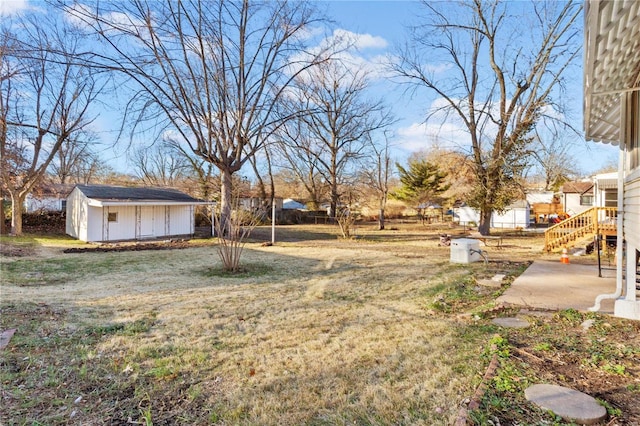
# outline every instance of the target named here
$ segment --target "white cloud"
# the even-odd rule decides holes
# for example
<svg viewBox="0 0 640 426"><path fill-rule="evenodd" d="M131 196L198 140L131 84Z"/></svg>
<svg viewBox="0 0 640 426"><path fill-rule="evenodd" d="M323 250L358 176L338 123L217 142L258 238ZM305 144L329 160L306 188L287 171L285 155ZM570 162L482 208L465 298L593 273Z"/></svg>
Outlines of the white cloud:
<svg viewBox="0 0 640 426"><path fill-rule="evenodd" d="M0 16L7 16L19 13L24 10L28 9L29 5L27 0L0 0Z"/></svg>
<svg viewBox="0 0 640 426"><path fill-rule="evenodd" d="M361 34L342 29L336 29L333 34L332 38L342 42L346 45L351 45L356 49L384 49L388 47L388 42L383 38L378 36L374 36L370 34Z"/></svg>
<svg viewBox="0 0 640 426"><path fill-rule="evenodd" d="M428 123L413 123L406 127L400 127L395 132L396 136L394 141L394 145L403 150L409 152L414 152L431 148L436 147L451 149L462 149L469 144L469 136L464 127L452 122L447 122L437 123L432 120Z"/></svg>
<svg viewBox="0 0 640 426"><path fill-rule="evenodd" d="M295 55L290 58L292 72L298 67L295 64L299 61L303 62L308 59L313 55L325 50L333 51L333 57L340 60L346 68L351 69L354 74L366 73L369 79L373 80L382 78L387 76L386 64L387 62L387 51L388 43L384 38L368 34L361 34L342 29L336 29L330 36L325 37L318 41L317 45L309 50L309 52Z"/></svg>
<svg viewBox="0 0 640 426"><path fill-rule="evenodd" d="M145 23L140 17L134 17L126 13L118 11L106 11L99 16L103 21L109 24L105 26L107 34L113 28L123 29L135 33L141 34L142 37L148 36L148 34ZM90 6L80 3L76 3L66 9L65 18L66 20L79 28L90 29L91 27L87 21L93 21L96 17L95 12Z"/></svg>

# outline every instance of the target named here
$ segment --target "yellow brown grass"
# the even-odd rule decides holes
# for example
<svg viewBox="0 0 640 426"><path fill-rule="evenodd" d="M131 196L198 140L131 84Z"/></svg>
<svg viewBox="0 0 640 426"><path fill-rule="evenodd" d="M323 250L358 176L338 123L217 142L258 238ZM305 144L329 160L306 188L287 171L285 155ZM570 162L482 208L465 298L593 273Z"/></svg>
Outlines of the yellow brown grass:
<svg viewBox="0 0 640 426"><path fill-rule="evenodd" d="M169 422L182 418L195 423L282 425L315 424L450 424L455 418L461 401L472 393L486 360L481 359L485 335L468 333L468 324L451 316L435 315L429 307L435 286L462 280L472 271L483 271L483 265L456 266L448 263L449 248L437 245L437 234L409 228L377 234L361 227L358 241L330 239L281 242L272 247L262 247L259 242L247 244L241 263L250 266L247 273L229 277L211 272L220 266L213 246L202 246L181 250L111 253L56 254L61 258L74 259L77 265L94 265L80 273L67 272L64 281L47 283L47 273L32 284L2 279L2 303L34 301L62 307L71 313L67 327L147 321L151 328L136 334L119 333L107 335L88 351L95 357L109 360L110 380L136 386L134 398L153 417ZM528 261L542 240L528 237L525 243L515 239L510 242L524 250L491 250L490 257ZM78 421L96 420L101 414L77 414ZM29 259L35 269L46 259ZM167 409L167 393L175 406Z"/></svg>

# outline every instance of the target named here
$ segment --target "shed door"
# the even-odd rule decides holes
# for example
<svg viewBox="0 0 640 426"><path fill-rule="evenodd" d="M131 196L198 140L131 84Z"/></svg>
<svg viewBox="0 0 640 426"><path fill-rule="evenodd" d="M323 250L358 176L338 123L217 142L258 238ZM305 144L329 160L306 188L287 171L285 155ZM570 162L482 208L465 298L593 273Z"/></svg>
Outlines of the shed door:
<svg viewBox="0 0 640 426"><path fill-rule="evenodd" d="M152 207L143 206L140 210L140 238L149 238L154 237L154 208Z"/></svg>

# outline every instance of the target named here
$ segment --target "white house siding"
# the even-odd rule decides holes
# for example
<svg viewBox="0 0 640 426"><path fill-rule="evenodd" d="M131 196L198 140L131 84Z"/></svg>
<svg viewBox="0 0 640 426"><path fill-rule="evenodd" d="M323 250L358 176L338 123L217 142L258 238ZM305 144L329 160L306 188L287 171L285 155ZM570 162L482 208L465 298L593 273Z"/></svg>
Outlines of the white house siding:
<svg viewBox="0 0 640 426"><path fill-rule="evenodd" d="M88 200L83 203L83 208L87 210L86 217L86 222L82 224L86 228L82 236L80 239L84 241L102 241L104 232L103 229L104 225L103 210L102 208L88 205Z"/></svg>
<svg viewBox="0 0 640 426"><path fill-rule="evenodd" d="M592 206L581 206L581 195L576 193L568 193L563 195L563 210L567 213L572 216L579 214L591 207Z"/></svg>
<svg viewBox="0 0 640 426"><path fill-rule="evenodd" d="M134 239L136 238L136 206L106 206L101 209L103 213L102 216L102 238L92 241L114 241ZM111 222L108 221L109 213L117 213L117 221ZM99 229L97 225L94 229Z"/></svg>
<svg viewBox="0 0 640 426"><path fill-rule="evenodd" d="M83 241L87 241L88 211L86 202L86 198L81 192L76 189L74 189L67 199L66 214L67 220L66 218L65 230L68 235Z"/></svg>
<svg viewBox="0 0 640 426"><path fill-rule="evenodd" d="M189 205L169 206L108 206L102 207L88 206L87 200L73 201L70 198L68 206L68 214L71 219L67 221L67 234L83 241L116 241L155 238L176 235L190 235L194 233L194 207ZM113 222L108 221L109 213L117 213L117 221Z"/></svg>
<svg viewBox="0 0 640 426"><path fill-rule="evenodd" d="M194 217L195 217L194 206L169 206L168 209L169 216L167 221L169 229L167 230L165 235L188 235L193 234L195 230Z"/></svg>
<svg viewBox="0 0 640 426"><path fill-rule="evenodd" d="M27 213L32 213L40 211L53 211L55 212L63 210L63 200L59 198L34 198L31 194L26 197L25 203L25 209Z"/></svg>
<svg viewBox="0 0 640 426"><path fill-rule="evenodd" d="M134 211L133 221L135 232L134 238L145 239L156 237L156 227L161 224L156 224L156 217L158 214L156 206L138 206Z"/></svg>
<svg viewBox="0 0 640 426"><path fill-rule="evenodd" d="M618 231L618 241L625 240L627 257L626 270L618 263L617 276L618 291L621 284L625 289L623 298L616 298L614 306L614 315L640 320L640 301L636 297L636 251L640 246L640 91L638 76L640 65L640 1L586 1L585 18L585 95L584 110L586 139L619 145L622 150L618 172L625 177L622 193L623 225ZM597 298L610 298L610 295L602 295Z"/></svg>
<svg viewBox="0 0 640 426"><path fill-rule="evenodd" d="M633 180L626 183L624 195L624 210L625 214L624 227L624 234L627 241L628 245L636 249L640 249L640 174L637 173L638 176Z"/></svg>

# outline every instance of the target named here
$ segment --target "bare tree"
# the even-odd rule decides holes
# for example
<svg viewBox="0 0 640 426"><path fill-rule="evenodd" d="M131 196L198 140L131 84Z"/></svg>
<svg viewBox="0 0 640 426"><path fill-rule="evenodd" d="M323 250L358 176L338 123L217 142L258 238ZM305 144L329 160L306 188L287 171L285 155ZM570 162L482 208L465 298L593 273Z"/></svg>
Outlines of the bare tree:
<svg viewBox="0 0 640 426"><path fill-rule="evenodd" d="M308 198L308 204L312 210L319 210L322 202L328 194L328 186L320 171L320 161L314 148L315 142L312 134L304 130L304 120L291 120L278 131L278 142L273 145L276 149L279 160L278 164L281 169L287 172L286 174L294 177L296 181L303 186Z"/></svg>
<svg viewBox="0 0 640 426"><path fill-rule="evenodd" d="M284 155L297 157L291 162L293 168L302 161L306 166L305 173L318 173L323 181L329 186L330 216L335 218L341 195L339 189L351 172L355 175L355 170L350 170L371 146L369 142L372 133L386 127L392 123L392 119L382 101L368 101L365 96L368 85L368 75L363 70L355 70L340 61L334 60L322 64L296 79L296 90L292 92L290 110L309 111L299 115L278 134L284 144ZM317 176L307 175L305 182L308 187L316 186Z"/></svg>
<svg viewBox="0 0 640 426"><path fill-rule="evenodd" d="M92 11L85 7L64 6L67 12L90 27L106 44L100 63L129 77L136 86L135 96L128 105L127 115L139 126L151 120L160 132L170 129L180 141L198 156L219 169L221 182L221 215L223 225L230 216L232 196L233 175L263 147L271 131L288 118L277 114L277 105L296 74L326 59L323 51L304 54L308 30L316 22L315 11L308 2L276 0L267 2L214 0L210 1L186 0L163 2L140 0L127 0L120 2L99 3Z"/></svg>
<svg viewBox="0 0 640 426"><path fill-rule="evenodd" d="M50 165L50 171L57 179L60 184L72 183L89 183L99 166L100 160L95 148L98 144L98 138L91 132L82 130L63 141Z"/></svg>
<svg viewBox="0 0 640 426"><path fill-rule="evenodd" d="M532 151L532 156L534 160L534 168L538 170L544 182L544 191L558 191L563 184L580 174L573 160L572 151L575 147L575 144L571 142L567 136L552 129L543 133L536 131L536 139L533 144Z"/></svg>
<svg viewBox="0 0 640 426"><path fill-rule="evenodd" d="M374 143L372 138L371 143L372 152L369 159L365 161L366 165L362 168L361 174L365 185L375 191L378 203L378 230L385 230L385 211L389 193L389 180L392 174L391 165L391 161L389 153L389 142L385 132L384 142L379 146Z"/></svg>
<svg viewBox="0 0 640 426"><path fill-rule="evenodd" d="M186 158L175 151L170 144L164 143L160 143L150 147L140 147L133 152L131 161L138 176L146 185L175 187L186 178L189 169L189 165Z"/></svg>
<svg viewBox="0 0 640 426"><path fill-rule="evenodd" d="M476 180L467 203L480 209L479 231L485 235L490 233L490 221L493 210L503 210L516 196L520 174L524 168L523 157L529 153L527 147L533 140L532 131L542 116L560 110L554 90L562 88L564 72L579 58L581 33L578 21L582 11L582 2L513 2L470 0L460 4L424 2L428 15L428 22L414 29L411 44L400 54L400 60L391 66L396 74L415 88L425 88L438 96L440 106L431 111L427 119L447 120L455 118L468 133Z"/></svg>
<svg viewBox="0 0 640 426"><path fill-rule="evenodd" d="M89 108L100 92L101 88L92 70L76 64L74 59L81 48L81 38L60 23L55 17L47 16L35 12L21 21L17 32L12 32L7 25L2 32L11 39L10 48L1 50L0 65L3 77L0 81L0 114L2 125L0 132L0 175L3 191L10 195L12 204L12 234L18 235L22 234L22 211L26 196L42 178L63 144L90 125Z"/></svg>
<svg viewBox="0 0 640 426"><path fill-rule="evenodd" d="M190 148L186 147L177 140L170 137L165 137L163 143L170 151L172 156L179 157L186 168L184 172L188 180L192 181L195 185L190 185L190 189L189 193L204 200L213 200L220 195L220 181L219 176L214 173L215 166L201 157L196 155Z"/></svg>

